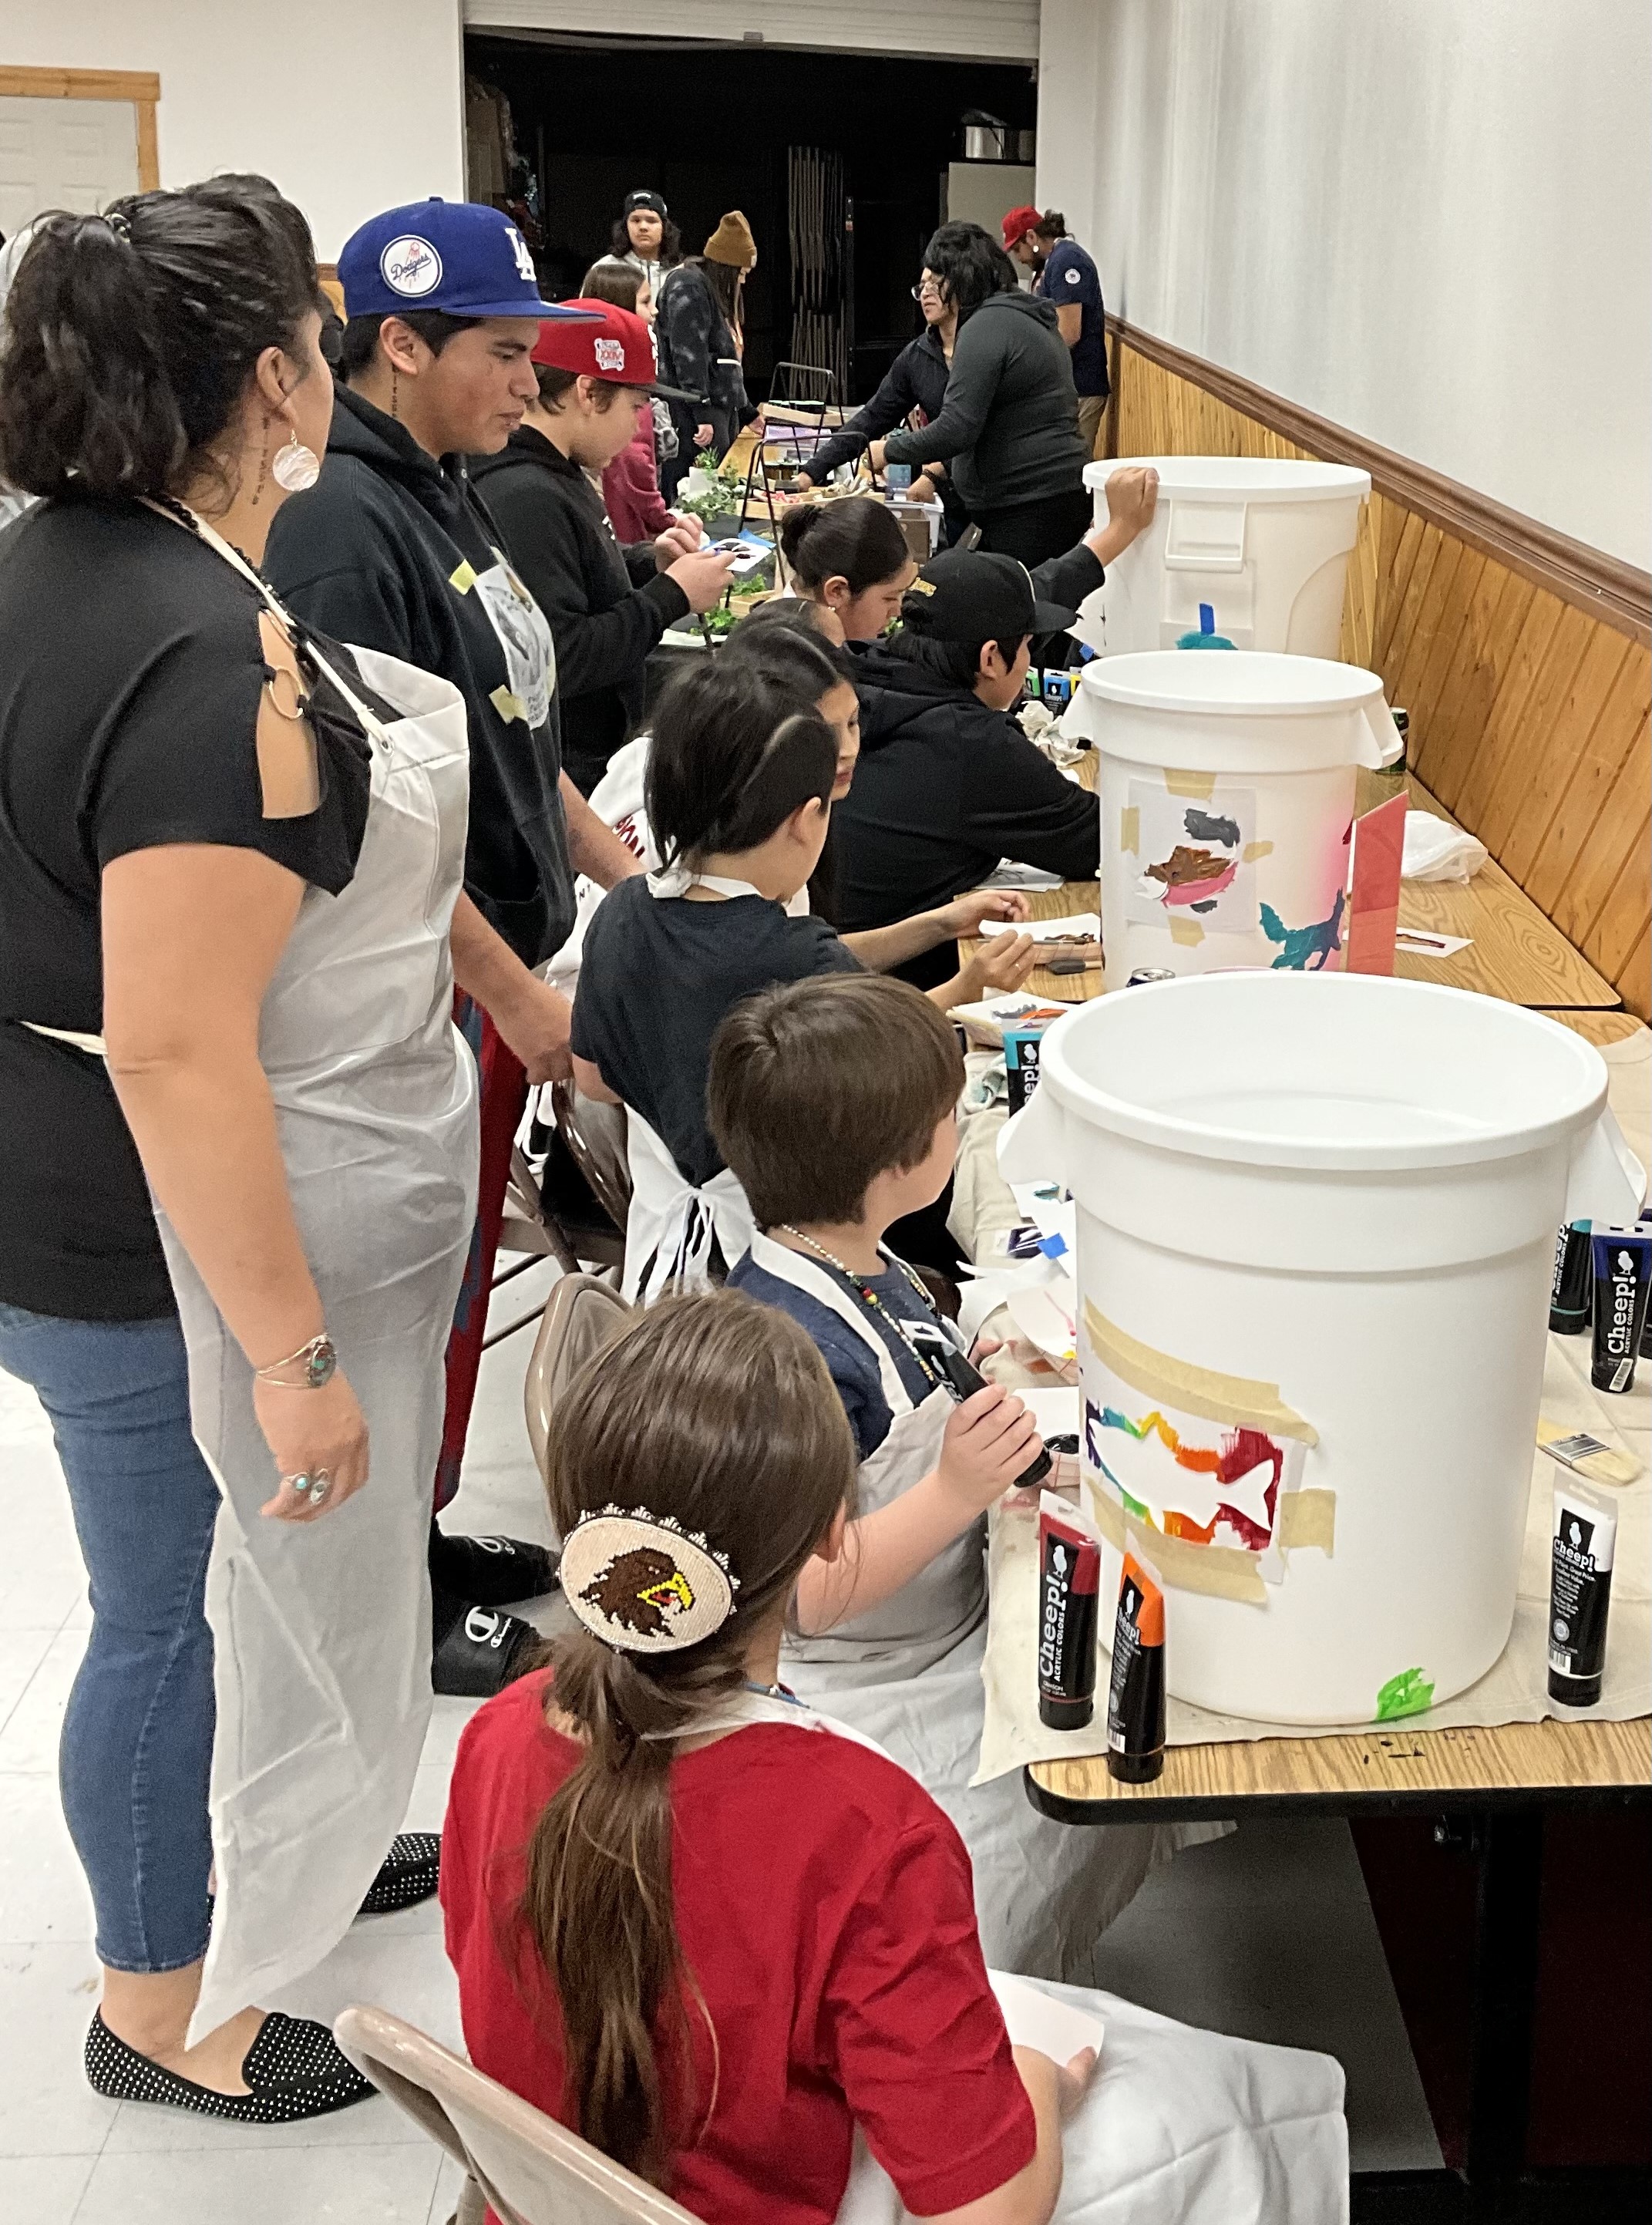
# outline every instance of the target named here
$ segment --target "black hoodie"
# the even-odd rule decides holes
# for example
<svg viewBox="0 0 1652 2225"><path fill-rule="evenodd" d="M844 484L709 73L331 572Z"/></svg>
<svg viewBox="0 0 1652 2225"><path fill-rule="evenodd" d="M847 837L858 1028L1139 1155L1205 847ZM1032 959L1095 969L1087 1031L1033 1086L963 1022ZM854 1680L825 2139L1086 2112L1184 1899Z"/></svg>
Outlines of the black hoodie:
<svg viewBox="0 0 1652 2225"><path fill-rule="evenodd" d="M462 458L432 460L398 422L340 385L322 472L316 486L283 504L272 526L263 568L273 586L300 616L337 640L389 654L452 681L465 697L471 746L471 795L465 866L466 891L520 958L536 966L561 947L572 928L575 907L561 798L555 664L544 621L503 555L503 537L469 482Z"/></svg>
<svg viewBox="0 0 1652 2225"><path fill-rule="evenodd" d="M556 650L563 759L570 776L586 796L600 780L608 759L637 727L644 709L646 660L668 626L689 612L688 598L677 583L655 570L654 543L619 544L598 488L582 469L535 428L523 425L497 455L472 460L472 471L499 524L511 558L552 628Z"/></svg>
<svg viewBox="0 0 1652 2225"><path fill-rule="evenodd" d="M832 807L839 928L845 934L883 926L978 887L1004 857L1075 880L1090 880L1100 862L1098 798L1064 777L1023 733L1011 714L991 710L972 694L922 664L876 643L858 654L855 678L860 704L861 752L848 796ZM948 941L896 970L921 987L932 987L957 970L956 946Z"/></svg>
<svg viewBox="0 0 1652 2225"><path fill-rule="evenodd" d="M1016 289L989 296L959 327L942 409L922 430L891 432L885 445L888 461L919 466L932 461L948 461L961 501L973 517L1083 490L1082 471L1089 459L1078 428L1078 402L1069 351L1061 338L1054 305Z"/></svg>

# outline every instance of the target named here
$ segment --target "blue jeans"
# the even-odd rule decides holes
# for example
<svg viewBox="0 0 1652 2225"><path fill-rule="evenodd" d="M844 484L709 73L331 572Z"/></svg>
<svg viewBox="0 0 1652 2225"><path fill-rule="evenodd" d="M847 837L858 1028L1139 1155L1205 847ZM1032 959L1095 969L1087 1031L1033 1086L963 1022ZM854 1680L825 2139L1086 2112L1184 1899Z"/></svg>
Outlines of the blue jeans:
<svg viewBox="0 0 1652 2225"><path fill-rule="evenodd" d="M212 1639L204 1614L205 1577L220 1495L191 1434L186 1347L176 1319L102 1323L47 1317L0 1303L0 1366L33 1386L51 1422L90 1580L92 1630L66 1710L59 1756L64 1815L93 1897L99 1961L123 1972L155 1973L185 1967L204 1956L209 1930L211 1850L207 1803L214 1715Z"/></svg>

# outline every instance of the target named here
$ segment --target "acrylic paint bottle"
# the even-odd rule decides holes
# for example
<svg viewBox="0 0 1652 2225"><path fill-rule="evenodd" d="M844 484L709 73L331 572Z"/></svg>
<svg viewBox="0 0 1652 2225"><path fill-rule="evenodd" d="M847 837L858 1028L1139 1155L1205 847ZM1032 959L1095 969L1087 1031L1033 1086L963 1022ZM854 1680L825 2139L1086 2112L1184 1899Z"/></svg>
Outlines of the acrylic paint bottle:
<svg viewBox="0 0 1652 2225"><path fill-rule="evenodd" d="M1552 1332L1563 1334L1585 1334L1590 1327L1592 1271L1590 1220L1585 1220L1563 1226L1558 1233L1548 1324Z"/></svg>
<svg viewBox="0 0 1652 2225"><path fill-rule="evenodd" d="M1652 1290L1652 1227L1643 1225L1635 1228L1612 1227L1592 1232L1593 1265L1593 1333L1591 1379L1595 1389L1618 1395L1633 1387L1636 1359L1643 1341Z"/></svg>
<svg viewBox="0 0 1652 2225"><path fill-rule="evenodd" d="M1617 1518L1615 1509L1567 1480L1554 1487L1548 1685L1549 1696L1569 1707L1596 1705L1601 1697L1607 1623Z"/></svg>
<svg viewBox="0 0 1652 2225"><path fill-rule="evenodd" d="M1115 1626L1108 1713L1108 1768L1111 1776L1127 1782L1149 1782L1162 1773L1166 1736L1165 1625L1163 1589L1155 1570L1130 1551L1123 1556Z"/></svg>
<svg viewBox="0 0 1652 2225"><path fill-rule="evenodd" d="M1101 1554L1101 1539L1084 1516L1053 1492L1041 1493L1039 1529L1039 1617L1037 1649L1040 1721L1049 1727L1064 1730L1081 1729L1093 1719Z"/></svg>

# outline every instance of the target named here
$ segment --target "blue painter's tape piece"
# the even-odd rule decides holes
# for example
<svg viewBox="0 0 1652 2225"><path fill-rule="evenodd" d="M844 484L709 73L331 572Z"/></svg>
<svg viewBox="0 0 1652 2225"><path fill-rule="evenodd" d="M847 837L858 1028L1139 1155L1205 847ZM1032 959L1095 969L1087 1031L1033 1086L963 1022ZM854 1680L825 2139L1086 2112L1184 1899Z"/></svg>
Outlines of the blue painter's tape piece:
<svg viewBox="0 0 1652 2225"><path fill-rule="evenodd" d="M1068 1248L1065 1238L1058 1232L1041 1239L1038 1247L1044 1256L1052 1259L1059 1258L1066 1253Z"/></svg>
<svg viewBox="0 0 1652 2225"><path fill-rule="evenodd" d="M1199 631L1206 635L1214 634L1215 629L1213 605L1201 602L1199 606Z"/></svg>

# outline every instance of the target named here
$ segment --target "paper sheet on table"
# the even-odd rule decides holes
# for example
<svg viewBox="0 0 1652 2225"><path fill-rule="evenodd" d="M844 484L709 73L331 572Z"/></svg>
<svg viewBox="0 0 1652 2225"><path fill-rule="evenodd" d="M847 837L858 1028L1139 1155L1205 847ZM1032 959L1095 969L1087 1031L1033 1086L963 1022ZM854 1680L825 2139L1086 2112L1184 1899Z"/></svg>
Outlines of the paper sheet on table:
<svg viewBox="0 0 1652 2225"><path fill-rule="evenodd" d="M1015 1183L1009 1185L1022 1219L1036 1225L1048 1258L1067 1258L1069 1266L1077 1245L1077 1204L1060 1183Z"/></svg>
<svg viewBox="0 0 1652 2225"><path fill-rule="evenodd" d="M1004 1028L1047 1011L1060 1016L1070 1009L1071 1000L1036 997L1024 992L1016 992L952 1008L947 1016L953 1022L964 1024L971 1036L1002 1045Z"/></svg>
<svg viewBox="0 0 1652 2225"><path fill-rule="evenodd" d="M1037 943L1055 940L1100 940L1101 924L1099 915L1094 912L1019 922L982 921L979 932L985 937L1002 933L1028 933Z"/></svg>
<svg viewBox="0 0 1652 2225"><path fill-rule="evenodd" d="M1445 958L1471 946L1473 938L1451 935L1401 926L1396 930L1396 952L1404 954Z"/></svg>
<svg viewBox="0 0 1652 2225"><path fill-rule="evenodd" d="M1005 858L981 885L990 888L1039 891L1062 886L1061 876Z"/></svg>
<svg viewBox="0 0 1652 2225"><path fill-rule="evenodd" d="M1041 1438L1079 1436L1081 1425L1079 1387L1061 1385L1049 1388L1024 1388L1016 1392L1031 1413Z"/></svg>
<svg viewBox="0 0 1652 2225"><path fill-rule="evenodd" d="M1592 1708L1563 1708L1548 1698L1547 1649L1553 1488L1566 1472L1534 1448L1530 1499L1513 1629L1505 1652L1478 1683L1440 1706L1379 1727L1384 1735L1546 1719L1629 1721L1652 1712L1652 1479L1645 1473L1652 1427L1652 1366L1643 1362L1635 1391L1617 1398L1594 1391L1588 1377L1589 1339L1548 1338L1541 1412L1567 1430L1582 1429L1631 1450L1643 1464L1640 1481L1609 1495L1619 1515L1602 1701ZM1098 1708L1091 1724L1077 1733L1052 1731L1037 1718L1037 1525L1035 1511L1001 1506L991 1517L989 1636L983 1664L985 1719L976 1784L1033 1762L1099 1756L1105 1753L1105 1705L1113 1616L1107 1601L1098 1619ZM1315 1726L1263 1721L1206 1711L1171 1698L1168 1709L1168 1742L1175 1745L1338 1735L1379 1727L1369 1721ZM1174 1648L1175 1594L1168 1595L1168 1646Z"/></svg>

